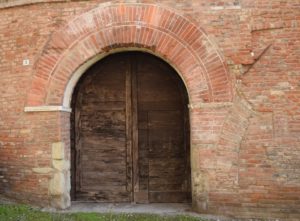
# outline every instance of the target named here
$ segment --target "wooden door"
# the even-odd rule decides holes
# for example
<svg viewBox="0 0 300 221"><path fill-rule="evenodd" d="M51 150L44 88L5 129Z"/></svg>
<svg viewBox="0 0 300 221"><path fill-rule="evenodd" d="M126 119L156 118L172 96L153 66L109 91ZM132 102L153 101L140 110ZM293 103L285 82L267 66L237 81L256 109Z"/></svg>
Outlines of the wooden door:
<svg viewBox="0 0 300 221"><path fill-rule="evenodd" d="M171 67L161 60L155 57L150 57L146 54L140 54L134 59L136 68L137 90L138 127L139 177L139 192L145 194L138 194L140 202L186 202L190 201L190 173L189 150L189 144L187 96L183 83L176 73Z"/></svg>
<svg viewBox="0 0 300 221"><path fill-rule="evenodd" d="M80 81L75 91L73 99L73 112L72 123L73 127L72 146L72 196L74 200L109 202L129 202L133 201L142 203L155 202L186 202L190 200L190 177L188 117L186 92L183 84L173 69L169 67L166 63L155 57L144 53L134 52L128 52L111 55L94 65Z"/></svg>
<svg viewBox="0 0 300 221"><path fill-rule="evenodd" d="M130 164L127 160L126 116L126 72L128 72L128 63L127 58L117 54L113 59L106 58L92 67L79 83L77 89L74 100L75 126L75 152L74 161L73 165L76 172L73 176L73 187L76 200L110 202L130 202L132 198L131 189L131 174L127 170Z"/></svg>

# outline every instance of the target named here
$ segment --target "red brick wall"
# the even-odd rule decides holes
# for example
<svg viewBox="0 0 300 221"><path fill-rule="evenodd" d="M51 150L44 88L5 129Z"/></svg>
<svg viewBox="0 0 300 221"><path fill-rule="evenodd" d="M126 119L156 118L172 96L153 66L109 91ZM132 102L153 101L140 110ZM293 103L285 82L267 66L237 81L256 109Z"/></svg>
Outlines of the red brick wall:
<svg viewBox="0 0 300 221"><path fill-rule="evenodd" d="M226 63L234 95L233 102L223 103L219 105L206 103L209 99L204 100L200 106L191 110L192 142L193 175L194 179L194 205L200 212L234 215L240 217L269 217L296 220L300 218L300 60L300 2L295 0L275 0L271 1L243 0L183 1L165 0L158 3L163 7L170 8L188 18L206 33L210 40ZM0 2L0 127L0 193L23 202L46 206L50 204L51 198L48 189L52 171L40 173L34 168L52 168L51 155L51 143L62 141L69 147L68 113L60 112L24 112L24 108L28 103L28 97L35 91L48 90L50 86L33 85L37 70L39 60L49 45L54 34L81 14L99 6L102 1L62 1L58 2L32 4L14 7ZM61 86L55 81L52 85L54 91ZM24 59L29 59L30 64L26 66L21 65ZM57 96L60 102L63 97Z"/></svg>

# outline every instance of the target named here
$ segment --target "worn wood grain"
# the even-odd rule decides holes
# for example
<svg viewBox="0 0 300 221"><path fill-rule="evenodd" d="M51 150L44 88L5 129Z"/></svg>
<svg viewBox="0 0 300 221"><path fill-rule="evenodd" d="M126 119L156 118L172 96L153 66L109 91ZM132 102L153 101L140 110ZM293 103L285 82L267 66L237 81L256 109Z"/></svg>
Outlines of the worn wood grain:
<svg viewBox="0 0 300 221"><path fill-rule="evenodd" d="M137 203L166 202L190 202L190 191L189 126L187 105L188 101L186 91L182 82L175 71L162 61L155 57L144 53L132 52L111 55L93 66L80 81L74 93L73 104L74 113L72 115L73 120L72 145L72 198L77 200L107 202L128 202L133 201Z"/></svg>
<svg viewBox="0 0 300 221"><path fill-rule="evenodd" d="M174 71L168 65L156 58L150 59L145 55L141 55L136 59L137 65L138 107L139 115L138 113L139 139L139 158L140 162L139 166L140 170L139 176L140 180L140 190L148 190L148 202L186 202L190 201L190 187L187 186L190 182L190 169L188 163L189 159L188 144L188 130L185 126L188 112L184 111L187 104L187 97L182 82Z"/></svg>
<svg viewBox="0 0 300 221"><path fill-rule="evenodd" d="M81 105L77 104L75 110L75 129L78 142L76 142L76 149L78 157L76 158L77 182L75 194L77 200L94 200L104 202L131 202L131 191L127 184L132 177L128 177L127 164L127 127L126 96L126 72L128 69L128 61L122 56L116 55L116 60L106 59L92 67L87 73L80 83L77 98L82 98Z"/></svg>

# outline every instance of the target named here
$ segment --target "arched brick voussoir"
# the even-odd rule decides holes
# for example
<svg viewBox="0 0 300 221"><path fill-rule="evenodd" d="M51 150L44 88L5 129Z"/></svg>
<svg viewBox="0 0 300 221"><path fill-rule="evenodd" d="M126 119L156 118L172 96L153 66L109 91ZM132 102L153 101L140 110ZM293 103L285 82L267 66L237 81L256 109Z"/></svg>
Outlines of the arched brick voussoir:
<svg viewBox="0 0 300 221"><path fill-rule="evenodd" d="M37 62L32 84L27 101L27 105L32 106L55 104L61 104L65 88L75 71L83 64L97 55L111 52L117 48L135 48L144 49L168 61L181 75L187 86L191 101L220 102L232 101L232 87L225 63L214 45L204 31L183 15L175 10L164 6L138 3L109 4L105 3L73 19L65 26L53 33L44 49L40 58Z"/></svg>
<svg viewBox="0 0 300 221"><path fill-rule="evenodd" d="M203 68L197 62L195 56L176 39L166 33L146 27L135 28L137 27L130 25L126 26L114 27L96 32L91 34L77 43L70 49L68 54L61 60L51 78L46 100L46 105L60 105L64 96L65 87L72 75L82 64L96 56L103 54L104 57L108 52L112 52L128 48L138 50L144 50L164 59L177 69L178 73L186 73L180 75L189 89L190 97L191 102L203 101L203 99L208 100L210 95L209 88L206 81ZM133 33L130 38L125 35L129 33ZM178 52L174 55L175 51Z"/></svg>

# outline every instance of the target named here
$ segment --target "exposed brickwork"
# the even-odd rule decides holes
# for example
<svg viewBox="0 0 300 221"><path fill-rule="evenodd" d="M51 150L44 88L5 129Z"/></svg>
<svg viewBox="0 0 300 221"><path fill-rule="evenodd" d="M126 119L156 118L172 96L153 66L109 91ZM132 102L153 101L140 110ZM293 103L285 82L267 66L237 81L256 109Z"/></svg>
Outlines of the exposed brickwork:
<svg viewBox="0 0 300 221"><path fill-rule="evenodd" d="M0 194L25 202L45 206L56 206L69 199L63 195L55 196L48 191L56 170L53 164L51 147L53 143L64 142L66 160L70 159L70 112L24 112L24 106L53 105L62 105L66 86L80 66L96 55L130 47L144 49L165 59L178 70L186 84L190 99L192 157L193 201L194 208L199 211L244 217L269 217L287 220L300 220L300 211L300 83L300 2L295 0L280 0L264 1L244 0L182 1L177 0L149 1L144 4L132 1L128 4L106 1L94 0L90 1L46 1L36 4L32 1L15 1L17 8L12 2L0 1L0 92ZM22 66L23 59L29 59L29 66ZM64 176L69 177L68 170L63 170Z"/></svg>
<svg viewBox="0 0 300 221"><path fill-rule="evenodd" d="M70 22L52 35L51 39L43 50L43 52L37 64L36 71L27 103L29 105L60 104L68 81L77 68L85 62L96 55L110 51L116 48L126 48L128 47L149 49L153 53L164 58L177 68L186 84L189 88L191 102L208 101L231 101L232 93L227 71L219 54L209 40L205 33L194 24L180 14L165 8L146 4L119 4L108 4L88 12ZM65 52L70 50L70 54Z"/></svg>

